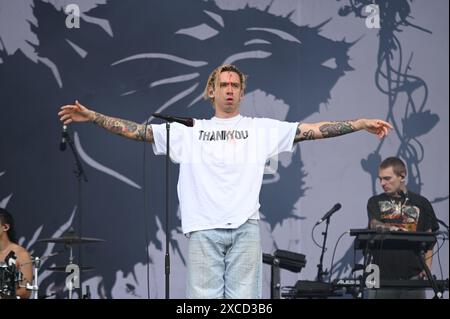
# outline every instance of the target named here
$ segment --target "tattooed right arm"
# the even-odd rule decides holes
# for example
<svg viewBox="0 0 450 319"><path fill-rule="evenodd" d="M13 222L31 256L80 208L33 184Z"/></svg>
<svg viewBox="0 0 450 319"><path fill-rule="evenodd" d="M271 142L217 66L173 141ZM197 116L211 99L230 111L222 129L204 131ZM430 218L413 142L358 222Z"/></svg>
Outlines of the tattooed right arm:
<svg viewBox="0 0 450 319"><path fill-rule="evenodd" d="M74 122L86 122L91 121L111 132L128 138L140 141L146 141L152 143L154 142L153 133L151 125L147 125L147 126L126 120L107 116L89 109L76 100L74 104L62 106L58 114L64 125L68 125Z"/></svg>
<svg viewBox="0 0 450 319"><path fill-rule="evenodd" d="M92 119L93 123L97 125L102 127L111 132L125 137L131 139L153 143L154 141L152 128L150 124L146 126L142 124L138 124L134 122L117 118L107 116L97 112L92 111L93 113Z"/></svg>

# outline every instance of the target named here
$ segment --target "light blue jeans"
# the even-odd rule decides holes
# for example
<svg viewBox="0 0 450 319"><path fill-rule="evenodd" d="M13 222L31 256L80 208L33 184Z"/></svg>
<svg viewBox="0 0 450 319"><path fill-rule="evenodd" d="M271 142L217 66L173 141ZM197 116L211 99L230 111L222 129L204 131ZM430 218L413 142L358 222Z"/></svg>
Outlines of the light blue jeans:
<svg viewBox="0 0 450 319"><path fill-rule="evenodd" d="M203 298L207 299L228 298L257 299L262 297L262 255L258 220L249 220L237 229L216 229L197 231L190 233L189 239L187 273L187 298Z"/></svg>

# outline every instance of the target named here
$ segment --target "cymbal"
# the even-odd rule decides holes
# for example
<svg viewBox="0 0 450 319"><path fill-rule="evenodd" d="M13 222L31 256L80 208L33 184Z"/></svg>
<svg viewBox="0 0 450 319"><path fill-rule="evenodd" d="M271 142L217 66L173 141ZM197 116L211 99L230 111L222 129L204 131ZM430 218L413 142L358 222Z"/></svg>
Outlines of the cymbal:
<svg viewBox="0 0 450 319"><path fill-rule="evenodd" d="M66 272L66 269L67 265L65 266L58 266L48 267L47 270L58 272ZM88 266L79 266L81 272L93 271L94 269L94 267Z"/></svg>
<svg viewBox="0 0 450 319"><path fill-rule="evenodd" d="M105 242L105 240L96 238L82 237L69 235L65 235L61 237L51 238L45 238L37 240L37 242L59 243L67 244L69 245L76 244L92 243L97 242Z"/></svg>
<svg viewBox="0 0 450 319"><path fill-rule="evenodd" d="M71 227L62 235L64 236L53 238L45 238L37 240L37 242L61 243L68 245L75 244L91 243L98 242L103 242L106 240L96 238L82 237L76 234L76 233L73 227Z"/></svg>

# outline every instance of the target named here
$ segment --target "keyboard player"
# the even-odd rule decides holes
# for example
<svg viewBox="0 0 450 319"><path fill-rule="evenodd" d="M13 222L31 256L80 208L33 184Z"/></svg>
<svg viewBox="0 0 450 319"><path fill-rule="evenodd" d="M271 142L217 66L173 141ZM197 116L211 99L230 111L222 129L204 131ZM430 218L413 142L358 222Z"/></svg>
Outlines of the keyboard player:
<svg viewBox="0 0 450 319"><path fill-rule="evenodd" d="M368 201L367 208L370 228L375 229L393 231L422 232L430 232L435 231L439 228L432 205L425 197L407 190L405 181L407 172L404 162L396 157L388 157L379 165L379 181L384 193L371 197ZM383 250L381 245L380 249L372 250L373 263L379 266L381 280L405 280L426 279L426 274L416 251L404 249L390 250ZM369 289L368 298L385 299L425 299L425 293L424 289L393 288ZM432 250L425 252L425 259L427 266L431 270L432 258Z"/></svg>

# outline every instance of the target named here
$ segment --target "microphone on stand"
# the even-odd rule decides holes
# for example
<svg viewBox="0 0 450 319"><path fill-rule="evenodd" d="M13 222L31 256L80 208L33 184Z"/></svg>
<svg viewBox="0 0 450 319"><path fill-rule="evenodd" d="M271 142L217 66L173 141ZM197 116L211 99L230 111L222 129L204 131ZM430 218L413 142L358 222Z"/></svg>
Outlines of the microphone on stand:
<svg viewBox="0 0 450 319"><path fill-rule="evenodd" d="M170 235L169 227L170 221L170 177L170 164L169 166L170 158L170 126L168 123L172 122L176 122L189 127L194 127L194 119L192 118L179 117L169 116L158 113L154 113L153 117L162 119L166 121L166 171L165 178L166 192L165 190L166 196L165 229L166 233L165 244L165 298L169 300L170 294Z"/></svg>
<svg viewBox="0 0 450 319"><path fill-rule="evenodd" d="M318 225L329 218L332 215L342 207L343 206L339 203L337 203L317 222L316 225Z"/></svg>
<svg viewBox="0 0 450 319"><path fill-rule="evenodd" d="M156 118L159 118L165 120L169 122L176 122L184 125L188 127L193 127L194 123L194 122L193 118L179 117L169 116L158 113L153 113L155 114L151 114Z"/></svg>

